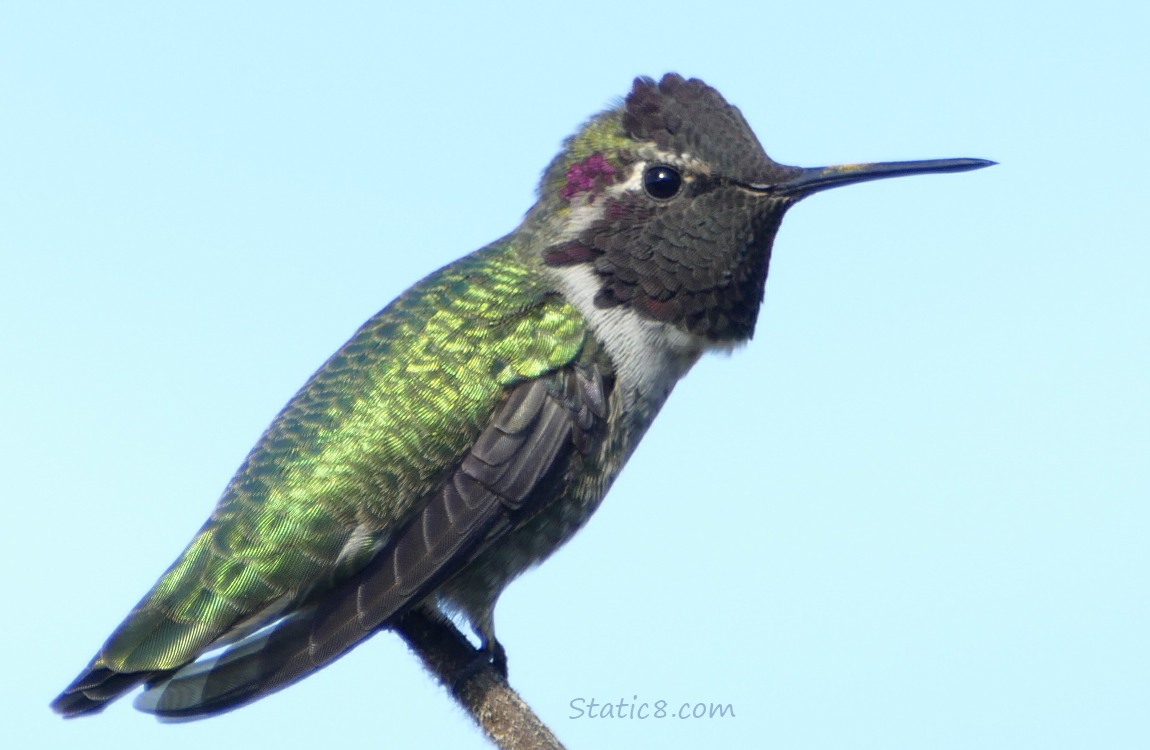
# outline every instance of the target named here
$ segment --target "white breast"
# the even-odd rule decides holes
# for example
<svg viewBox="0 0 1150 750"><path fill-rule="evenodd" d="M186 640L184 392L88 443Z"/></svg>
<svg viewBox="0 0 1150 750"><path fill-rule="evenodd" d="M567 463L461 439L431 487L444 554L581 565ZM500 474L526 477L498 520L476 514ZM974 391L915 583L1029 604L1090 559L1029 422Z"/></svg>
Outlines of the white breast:
<svg viewBox="0 0 1150 750"><path fill-rule="evenodd" d="M676 383L698 359L707 346L704 339L682 331L671 324L645 319L628 307L622 305L603 309L595 305L594 298L602 283L589 265L576 265L549 269L566 297L587 319L592 330L611 358L616 370L616 387L622 389L623 405L626 411L640 418L649 417L660 408Z"/></svg>

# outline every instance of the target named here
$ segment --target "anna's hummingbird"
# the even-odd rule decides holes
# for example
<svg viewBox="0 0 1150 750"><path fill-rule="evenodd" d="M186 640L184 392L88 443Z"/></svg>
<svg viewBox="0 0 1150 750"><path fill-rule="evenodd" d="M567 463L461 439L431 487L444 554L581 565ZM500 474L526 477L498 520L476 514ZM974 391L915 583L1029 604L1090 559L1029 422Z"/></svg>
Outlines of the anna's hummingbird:
<svg viewBox="0 0 1150 750"><path fill-rule="evenodd" d="M492 624L494 604L509 581L556 550L587 522L677 382L706 350L728 350L752 337L763 294L774 236L787 209L813 192L870 179L981 168L993 163L970 158L799 169L770 160L738 109L701 81L668 74L659 81L639 77L623 103L595 116L570 138L542 176L537 202L516 231L426 277L373 317L318 370L272 422L232 479L207 523L52 706L65 717L93 713L143 682L148 687L136 705L165 718L187 718L217 714L267 695L321 668L418 605L464 615L497 668L506 664ZM224 645L221 655L195 662L206 651Z"/></svg>

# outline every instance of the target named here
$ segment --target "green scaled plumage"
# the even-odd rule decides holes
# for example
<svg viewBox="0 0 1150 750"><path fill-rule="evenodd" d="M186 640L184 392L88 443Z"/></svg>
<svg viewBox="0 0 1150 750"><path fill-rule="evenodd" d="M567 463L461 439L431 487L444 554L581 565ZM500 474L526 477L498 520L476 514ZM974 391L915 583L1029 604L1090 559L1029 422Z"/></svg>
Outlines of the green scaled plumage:
<svg viewBox="0 0 1150 750"><path fill-rule="evenodd" d="M507 388L574 362L583 350L587 329L579 313L545 285L506 240L475 253L427 277L366 323L312 378L279 415L230 483L214 513L183 553L110 638L76 685L55 704L58 709L71 714L103 706L85 698L85 690L101 698L101 677L120 687L121 675L136 675L135 682L181 667L214 643L232 641L313 597L362 568L390 536L412 517L417 504L441 485L479 435Z"/></svg>

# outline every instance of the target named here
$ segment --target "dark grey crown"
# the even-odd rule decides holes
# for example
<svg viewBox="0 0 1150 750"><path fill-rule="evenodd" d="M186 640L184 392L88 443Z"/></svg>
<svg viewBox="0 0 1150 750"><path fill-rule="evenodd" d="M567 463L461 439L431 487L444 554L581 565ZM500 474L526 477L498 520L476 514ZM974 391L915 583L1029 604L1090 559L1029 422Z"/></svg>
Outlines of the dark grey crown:
<svg viewBox="0 0 1150 750"><path fill-rule="evenodd" d="M638 190L603 197L602 215L574 240L549 249L543 256L553 266L590 263L602 284L594 302L601 308L626 306L648 319L671 323L688 332L719 343L745 340L752 335L763 295L773 238L789 201L771 199L742 186L785 178L799 170L771 162L739 110L703 82L669 73L657 83L649 78L637 78L621 109L622 128L635 140L652 142L661 150L675 155L688 154L710 166L706 173L691 174L677 195L664 201Z"/></svg>

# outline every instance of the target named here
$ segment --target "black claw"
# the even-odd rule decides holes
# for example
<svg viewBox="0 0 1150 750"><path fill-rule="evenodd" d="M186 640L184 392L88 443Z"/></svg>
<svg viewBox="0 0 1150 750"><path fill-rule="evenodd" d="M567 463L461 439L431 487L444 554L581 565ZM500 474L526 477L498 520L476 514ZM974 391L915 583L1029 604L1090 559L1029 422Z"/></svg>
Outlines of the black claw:
<svg viewBox="0 0 1150 750"><path fill-rule="evenodd" d="M474 656L455 676L452 682L452 691L458 693L462 687L480 672L488 668L493 668L505 681L507 677L507 663L506 652L499 642L493 640L489 646L485 646L474 652Z"/></svg>
<svg viewBox="0 0 1150 750"><path fill-rule="evenodd" d="M493 639L484 650L492 666L505 680L508 675L507 657L505 649L499 641Z"/></svg>

